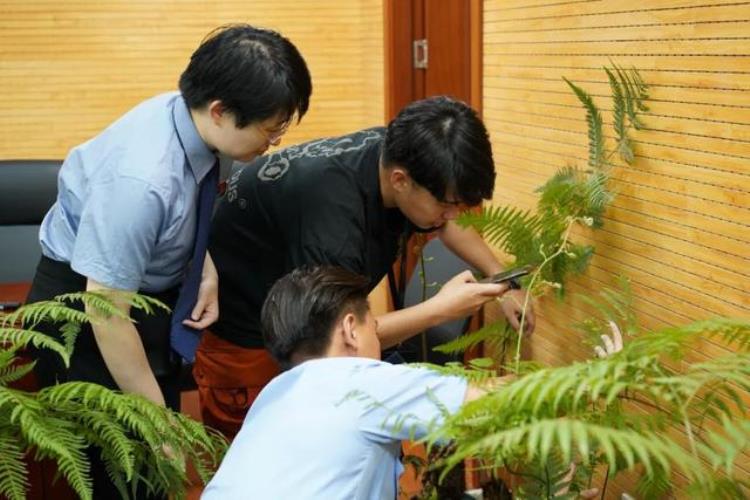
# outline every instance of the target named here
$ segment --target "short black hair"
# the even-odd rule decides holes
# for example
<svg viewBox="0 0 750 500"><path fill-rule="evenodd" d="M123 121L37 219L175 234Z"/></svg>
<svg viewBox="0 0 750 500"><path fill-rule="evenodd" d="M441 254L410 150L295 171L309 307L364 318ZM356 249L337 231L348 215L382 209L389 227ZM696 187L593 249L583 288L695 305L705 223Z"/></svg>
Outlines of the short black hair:
<svg viewBox="0 0 750 500"><path fill-rule="evenodd" d="M279 279L268 293L261 312L261 322L265 346L284 370L292 366L291 357L296 354L312 357L322 356L330 344L333 327L336 321L349 312L353 312L362 321L370 308L367 299L369 291L369 280L362 276L339 267L331 266L301 267Z"/></svg>
<svg viewBox="0 0 750 500"><path fill-rule="evenodd" d="M402 109L388 125L383 146L383 164L387 168L397 165L406 169L413 180L419 185L425 188L440 201L445 201L449 190L455 200L475 207L484 199L491 199L495 181L495 170L491 145L486 128L474 110L464 103L445 96L437 96L413 102Z"/></svg>
<svg viewBox="0 0 750 500"><path fill-rule="evenodd" d="M299 120L307 111L312 90L311 78L305 61L295 46L288 40L275 31L258 28L245 24L221 26L209 34L193 54L187 67L180 77L179 88L189 108L198 109L215 100L220 100L235 117L237 127L242 128L252 122L265 120L279 114L288 122L296 114Z"/></svg>

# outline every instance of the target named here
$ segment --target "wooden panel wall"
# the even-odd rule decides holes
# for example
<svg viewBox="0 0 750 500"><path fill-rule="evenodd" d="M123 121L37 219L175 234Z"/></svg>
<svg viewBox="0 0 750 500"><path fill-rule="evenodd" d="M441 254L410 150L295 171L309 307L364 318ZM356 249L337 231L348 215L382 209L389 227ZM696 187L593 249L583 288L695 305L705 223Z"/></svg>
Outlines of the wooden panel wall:
<svg viewBox="0 0 750 500"><path fill-rule="evenodd" d="M651 87L651 113L643 118L649 129L635 134L637 162L632 166L616 165L611 186L619 193L605 217L605 228L594 233L579 231L575 238L595 244L597 251L587 276L575 280L563 305L547 299L537 306L541 319L529 350L532 357L555 365L591 355L567 325L588 316L592 310L572 295L578 292L592 294L622 273L632 279L636 311L644 327L655 328L718 316L750 316L750 74L750 2L689 0L630 1L618 0L486 0L484 6L484 116L490 130L499 171L495 202L533 207L538 197L532 191L565 164L587 164L585 113L562 79L563 75L591 92L604 112L605 123L611 124L609 89L602 67L610 59L620 65L637 67ZM707 341L689 355L691 360L701 360L727 352L727 347ZM625 481L610 487L611 496L632 486ZM743 470L750 476L750 459L741 459Z"/></svg>
<svg viewBox="0 0 750 500"><path fill-rule="evenodd" d="M104 0L100 1L0 0L0 159L62 158L72 146L85 141L138 102L155 94L174 89L191 53L210 30L225 23L245 22L278 30L294 42L306 58L313 77L314 89L311 109L299 127L293 127L285 139L286 144L354 130L383 123L382 1L378 0L356 0L341 2L335 0L217 1L195 0Z"/></svg>

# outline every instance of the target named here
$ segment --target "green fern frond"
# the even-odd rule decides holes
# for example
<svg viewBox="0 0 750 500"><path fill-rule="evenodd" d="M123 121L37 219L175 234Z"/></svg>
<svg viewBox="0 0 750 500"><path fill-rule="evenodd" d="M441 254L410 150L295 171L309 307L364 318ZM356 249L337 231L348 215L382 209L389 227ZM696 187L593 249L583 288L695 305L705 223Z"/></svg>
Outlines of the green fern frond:
<svg viewBox="0 0 750 500"><path fill-rule="evenodd" d="M17 353L20 348L19 346L5 342L1 345L5 346L2 348L0 348L0 369L4 369L12 365L16 362L17 357ZM2 339L1 335L0 339Z"/></svg>
<svg viewBox="0 0 750 500"><path fill-rule="evenodd" d="M73 355L72 354L78 334L79 334L81 329L81 325L73 322L67 322L62 325L59 329L63 343L65 349L68 355Z"/></svg>
<svg viewBox="0 0 750 500"><path fill-rule="evenodd" d="M78 411L76 420L82 428L86 430L88 441L100 448L106 460L110 461L112 466L124 476L124 481L130 481L135 471L134 456L134 444L127 432L118 422L112 420L111 416L106 413L92 410Z"/></svg>
<svg viewBox="0 0 750 500"><path fill-rule="evenodd" d="M0 497L10 500L24 500L26 497L26 490L28 486L26 467L24 460L24 454L23 450L20 446L17 437L10 434L0 434L0 473Z"/></svg>
<svg viewBox="0 0 750 500"><path fill-rule="evenodd" d="M59 470L66 479L71 488L83 499L92 499L92 487L89 472L89 464L83 450L86 444L81 435L73 432L74 428L69 421L40 414L39 410L32 405L20 405L14 409L11 422L18 422L22 435L29 446L36 449L36 459L51 458L56 462Z"/></svg>
<svg viewBox="0 0 750 500"><path fill-rule="evenodd" d="M707 478L706 473L697 459L673 442L655 434L638 432L622 429L614 429L582 421L565 418L540 420L484 436L471 442L458 442L456 454L448 459L452 465L468 457L478 456L496 464L504 457L515 456L522 449L528 460L546 461L553 451L560 454L564 461L569 462L575 458L574 452L583 460L587 459L589 450L595 448L601 449L606 463L614 472L623 462L628 469L642 463L647 475L653 475L657 467L669 471L675 467L692 480Z"/></svg>
<svg viewBox="0 0 750 500"><path fill-rule="evenodd" d="M66 347L56 340L46 335L33 330L8 327L0 327L0 342L5 342L17 347L25 347L30 344L37 348L42 348L51 350L60 355L67 367L69 363L70 355Z"/></svg>
<svg viewBox="0 0 750 500"><path fill-rule="evenodd" d="M626 132L626 99L623 92L623 88L617 78L610 69L604 66L604 70L608 78L612 94L613 106L613 126L618 143L620 144L627 139Z"/></svg>
<svg viewBox="0 0 750 500"><path fill-rule="evenodd" d="M670 475L666 471L656 466L653 474L640 477L637 485L636 490L645 500L660 500L667 497L667 493L670 491L672 484Z"/></svg>
<svg viewBox="0 0 750 500"><path fill-rule="evenodd" d="M621 87L624 95L625 112L631 125L637 130L643 128L637 116L637 102L639 97L638 88L631 79L626 71L614 64L612 66L617 75L617 79L616 80Z"/></svg>
<svg viewBox="0 0 750 500"><path fill-rule="evenodd" d="M750 320L741 318L716 318L696 322L686 325L666 328L651 332L646 336L633 340L626 345L624 351L636 356L663 353L679 359L683 355L685 347L692 341L701 336L708 338L719 338L728 343L736 346L741 350L750 350Z"/></svg>
<svg viewBox="0 0 750 500"><path fill-rule="evenodd" d="M717 500L730 500L747 499L750 494L750 481L746 480L724 478L719 477L703 482L698 482L688 485L687 492L689 498L695 498Z"/></svg>
<svg viewBox="0 0 750 500"><path fill-rule="evenodd" d="M513 470L512 475L521 476L528 480L522 482L514 491L514 498L521 500L535 500L539 499L554 500L573 499L578 498L577 492L571 490L574 482L567 478L570 470L570 463L563 460L559 453L553 452L545 462L536 461L523 467L522 470Z"/></svg>
<svg viewBox="0 0 750 500"><path fill-rule="evenodd" d="M80 324L90 322L91 318L85 313L69 306L57 300L48 300L24 305L12 312L0 318L0 327L10 327L23 325L30 330L36 325L43 321L54 323L59 323L70 322Z"/></svg>
<svg viewBox="0 0 750 500"><path fill-rule="evenodd" d="M7 366L0 368L0 386L7 386L21 379L30 373L31 373L35 365L35 362L31 362L15 366Z"/></svg>
<svg viewBox="0 0 750 500"><path fill-rule="evenodd" d="M495 371L491 369L492 360L489 358L478 358L489 361L488 366L482 366L481 360L478 364L476 361L468 367L459 362L449 362L444 365L437 365L429 363L413 363L409 366L426 368L445 376L452 376L464 378L471 383L482 384L494 377Z"/></svg>
<svg viewBox="0 0 750 500"><path fill-rule="evenodd" d="M706 441L707 444L698 444L704 455L709 459L714 469L718 469L722 468L729 477L733 476L736 458L740 454L750 449L750 421L746 420L733 420L725 416L722 419L722 428L720 432L714 431L709 431Z"/></svg>
<svg viewBox="0 0 750 500"><path fill-rule="evenodd" d="M486 341L494 340L502 342L506 329L504 323L500 322L495 322L487 325L476 331L465 334L453 340L435 347L433 350L439 352L449 354L454 354L461 353Z"/></svg>
<svg viewBox="0 0 750 500"><path fill-rule="evenodd" d="M187 478L182 460L167 457L160 451L163 445L169 445L195 464L204 482L209 479L227 448L227 441L217 432L207 430L199 423L133 394L123 394L95 384L74 382L47 387L34 394L10 388L6 385L31 372L34 363L17 366L18 349L30 345L55 351L67 364L81 325L92 320L91 316L69 305L70 301L80 301L104 314L123 315L104 294L86 292L61 296L54 300L26 305L9 314L0 314L0 450L0 496L23 498L26 487L17 474L18 468L14 458L24 450L33 449L35 459L51 459L55 461L61 474L80 498L90 499L92 495L88 460L84 450L93 445L101 449L106 471L124 498L134 497L137 488L143 486L151 492L184 499ZM157 308L165 307L156 300L132 295L129 299L135 308L153 312ZM33 327L43 323L60 323L60 341L35 331ZM4 443L8 435L13 437L13 447Z"/></svg>
<svg viewBox="0 0 750 500"><path fill-rule="evenodd" d="M628 70L612 64L622 85L627 90L627 112L630 123L636 130L641 130L643 126L638 117L638 113L642 111L649 111L644 102L648 97L648 86L643 82L637 69L633 68Z"/></svg>
<svg viewBox="0 0 750 500"><path fill-rule="evenodd" d="M588 93L564 77L563 79L573 91L586 110L586 118L588 126L589 152L589 159L588 163L590 167L596 169L601 168L604 164L604 154L605 150L604 141L604 137L602 129L603 121L599 110Z"/></svg>
<svg viewBox="0 0 750 500"><path fill-rule="evenodd" d="M526 248L530 246L535 233L538 229L541 221L528 210L524 211L513 207L483 207L480 215L469 211L462 213L457 220L458 224L465 227L473 227L480 233L489 244L508 250L512 248Z"/></svg>

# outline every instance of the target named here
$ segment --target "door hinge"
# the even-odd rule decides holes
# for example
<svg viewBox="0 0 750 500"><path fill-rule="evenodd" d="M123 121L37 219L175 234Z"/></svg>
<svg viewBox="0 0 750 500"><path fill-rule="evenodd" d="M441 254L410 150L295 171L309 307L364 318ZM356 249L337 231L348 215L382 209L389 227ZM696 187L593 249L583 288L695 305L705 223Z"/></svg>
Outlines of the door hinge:
<svg viewBox="0 0 750 500"><path fill-rule="evenodd" d="M413 64L414 68L419 69L426 69L428 66L428 43L426 39L413 40Z"/></svg>

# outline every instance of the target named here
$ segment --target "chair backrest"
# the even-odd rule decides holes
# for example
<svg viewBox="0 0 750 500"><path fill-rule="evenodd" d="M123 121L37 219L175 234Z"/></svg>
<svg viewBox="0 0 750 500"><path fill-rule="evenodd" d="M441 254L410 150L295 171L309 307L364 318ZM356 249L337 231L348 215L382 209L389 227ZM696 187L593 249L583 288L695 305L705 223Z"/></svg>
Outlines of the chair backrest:
<svg viewBox="0 0 750 500"><path fill-rule="evenodd" d="M11 283L28 282L32 279L41 254L41 250L38 240L39 226L46 213L55 201L57 193L57 178L62 161L56 160L2 160L0 164L0 284Z"/></svg>
<svg viewBox="0 0 750 500"><path fill-rule="evenodd" d="M441 286L457 274L468 269L473 270L468 264L450 251L439 239L435 238L427 243L423 250L423 256L425 260L425 273L424 280L427 285L425 296L425 300L430 298L439 292ZM443 344L460 336L467 330L471 318L467 317L439 325L427 330L426 335L426 360L432 363L441 364L451 361L457 361L463 358L459 355L447 355L431 350L436 346ZM423 282L418 266L406 287L404 298L404 307L410 307L423 301ZM400 351L407 361L423 361L425 357L421 335L418 335L402 343Z"/></svg>

